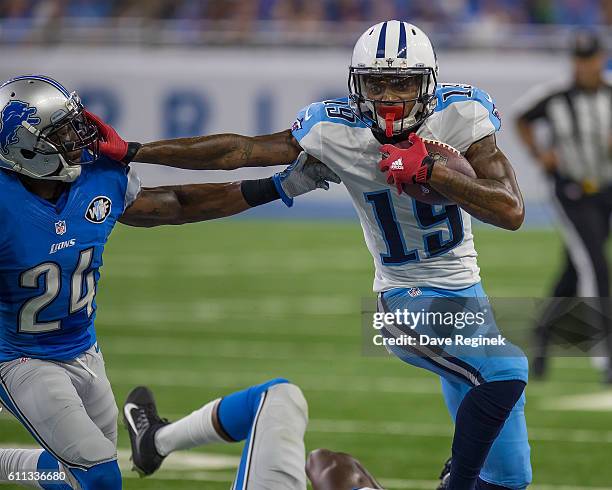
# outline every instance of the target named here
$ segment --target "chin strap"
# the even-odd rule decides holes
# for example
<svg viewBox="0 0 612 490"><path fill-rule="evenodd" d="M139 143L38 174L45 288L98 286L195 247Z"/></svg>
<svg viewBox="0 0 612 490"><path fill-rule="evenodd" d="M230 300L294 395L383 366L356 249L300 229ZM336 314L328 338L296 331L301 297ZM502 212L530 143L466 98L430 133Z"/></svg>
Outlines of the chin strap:
<svg viewBox="0 0 612 490"><path fill-rule="evenodd" d="M75 181L80 175L83 168L79 165L68 165L60 154L60 157L59 155L62 166L61 170L58 173L58 175L48 176L43 176L37 175L29 171L19 164L7 159L0 155L0 168L4 168L35 179L44 180L49 180L67 182L69 183Z"/></svg>
<svg viewBox="0 0 612 490"><path fill-rule="evenodd" d="M82 170L82 166L72 166L68 165L63 168L58 177L65 182L72 182L76 180L80 175Z"/></svg>

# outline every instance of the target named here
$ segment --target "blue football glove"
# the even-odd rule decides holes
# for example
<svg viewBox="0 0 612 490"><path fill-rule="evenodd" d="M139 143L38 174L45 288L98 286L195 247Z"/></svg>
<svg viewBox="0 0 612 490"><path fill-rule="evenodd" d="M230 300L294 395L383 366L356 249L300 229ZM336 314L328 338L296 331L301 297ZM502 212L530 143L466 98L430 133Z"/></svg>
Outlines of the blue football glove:
<svg viewBox="0 0 612 490"><path fill-rule="evenodd" d="M294 162L283 171L274 175L273 180L277 190L283 202L290 208L293 204L293 198L319 188L325 190L329 190L329 182L340 184L342 180L331 170L325 165L319 161L307 163L308 155L306 152L302 151Z"/></svg>

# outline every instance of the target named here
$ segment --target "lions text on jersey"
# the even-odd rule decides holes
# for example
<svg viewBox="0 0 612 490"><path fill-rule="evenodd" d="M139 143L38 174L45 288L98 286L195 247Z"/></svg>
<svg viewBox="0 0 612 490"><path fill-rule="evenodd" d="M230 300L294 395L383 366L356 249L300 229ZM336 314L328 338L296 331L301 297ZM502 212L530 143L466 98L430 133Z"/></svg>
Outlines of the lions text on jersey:
<svg viewBox="0 0 612 490"><path fill-rule="evenodd" d="M340 176L350 195L360 220L367 245L374 259L375 267L374 290L378 292L398 287L428 286L449 289L462 289L480 281L473 240L470 215L455 205L433 206L417 201L406 195L400 195L387 184L384 174L379 171L380 145L368 125L357 117L348 104L347 98L314 103L302 110L292 128L293 134L304 150L320 160ZM463 153L475 142L499 130L501 123L491 97L481 89L461 84L438 84L436 91L436 110L417 130L418 136L443 142L454 147Z"/></svg>
<svg viewBox="0 0 612 490"><path fill-rule="evenodd" d="M92 164L83 166L81 175L60 198L55 205L26 190L16 173L0 169L0 320L0 362L22 357L61 360L71 360L95 343L94 319L96 310L95 295L104 246L117 220L136 197L140 188L139 180L133 171L104 157Z"/></svg>

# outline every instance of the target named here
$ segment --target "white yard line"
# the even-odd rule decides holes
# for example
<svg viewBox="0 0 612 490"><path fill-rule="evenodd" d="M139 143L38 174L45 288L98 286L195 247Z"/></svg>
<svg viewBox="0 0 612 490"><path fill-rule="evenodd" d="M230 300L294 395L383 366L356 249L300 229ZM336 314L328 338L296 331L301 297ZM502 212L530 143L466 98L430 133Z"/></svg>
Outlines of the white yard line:
<svg viewBox="0 0 612 490"><path fill-rule="evenodd" d="M606 392L586 394L566 396L561 396L556 398L540 400L539 407L543 410L568 411L584 411L607 412L612 412L612 391L606 391Z"/></svg>
<svg viewBox="0 0 612 490"><path fill-rule="evenodd" d="M176 371L168 370L161 371L142 369L116 369L106 367L113 385L133 385L147 383L153 386L160 386L194 388L208 387L219 388L238 388L247 386L254 383L260 383L275 376L282 375L282 369L275 370L275 375L267 371L235 371L237 372L215 370L214 375L204 377L202 372L182 370L179 375ZM315 379L306 373L299 375L299 380L291 379L305 391L364 393L407 393L412 394L441 395L440 383L436 380L424 378L420 379L409 378L379 377L365 377L326 375Z"/></svg>
<svg viewBox="0 0 612 490"><path fill-rule="evenodd" d="M426 424L422 423L414 424L392 421L387 422L344 420L313 419L309 421L308 431L326 433L341 433L371 435L426 437L439 437L448 438L452 437L452 429L451 425ZM563 428L557 429L529 427L529 439L533 441L558 442L587 443L612 444L612 431L607 431Z"/></svg>
<svg viewBox="0 0 612 490"><path fill-rule="evenodd" d="M307 350L301 343L272 340L223 340L213 339L207 340L145 339L137 337L127 337L119 339L113 338L108 341L101 341L99 346L113 355L130 356L141 355L180 357L198 357L202 359L211 360L217 358L238 358L282 360L292 359L311 360L337 360L359 351L353 343L342 351L342 342L308 342Z"/></svg>
<svg viewBox="0 0 612 490"><path fill-rule="evenodd" d="M318 433L371 435L380 436L420 437L431 438L451 438L453 431L451 424L416 423L412 424L396 421L333 420L329 419L310 419L307 432ZM530 441L551 442L567 442L585 444L612 444L612 431L569 428L558 429L535 427L529 427L529 437ZM19 422L3 411L0 415L0 423ZM175 421L180 414L165 414ZM0 441L1 445L8 447L6 443Z"/></svg>
<svg viewBox="0 0 612 490"><path fill-rule="evenodd" d="M210 387L227 388L244 387L254 383L259 383L270 378L283 375L282 368L272 371L223 371L215 370L214 376L202 376L202 372L186 371L185 367L168 368L164 370L132 369L115 370L112 366L106 366L112 385L131 385L147 383L153 386L173 386L189 388ZM292 370L293 376L291 380L297 384L305 391L324 392L410 394L441 395L440 382L433 377L415 378L408 375L404 377L339 375L327 374L323 377L314 377L308 373ZM548 383L528 388L528 398L536 398L558 396L560 391L570 392L599 387L597 382L591 383ZM417 368L407 367L398 362L398 368L408 372Z"/></svg>

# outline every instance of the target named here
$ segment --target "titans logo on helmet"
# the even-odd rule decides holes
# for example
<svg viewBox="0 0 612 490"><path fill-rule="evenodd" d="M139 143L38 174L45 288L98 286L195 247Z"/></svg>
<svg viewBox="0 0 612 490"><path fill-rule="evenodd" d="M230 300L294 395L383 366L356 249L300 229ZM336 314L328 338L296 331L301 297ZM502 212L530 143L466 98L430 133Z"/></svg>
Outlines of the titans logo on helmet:
<svg viewBox="0 0 612 490"><path fill-rule="evenodd" d="M30 107L29 104L18 100L12 100L6 104L0 113L0 148L4 154L8 154L8 145L18 143L17 131L21 126L24 121L34 126L40 124L41 120L39 117L34 117L37 111L36 107Z"/></svg>

